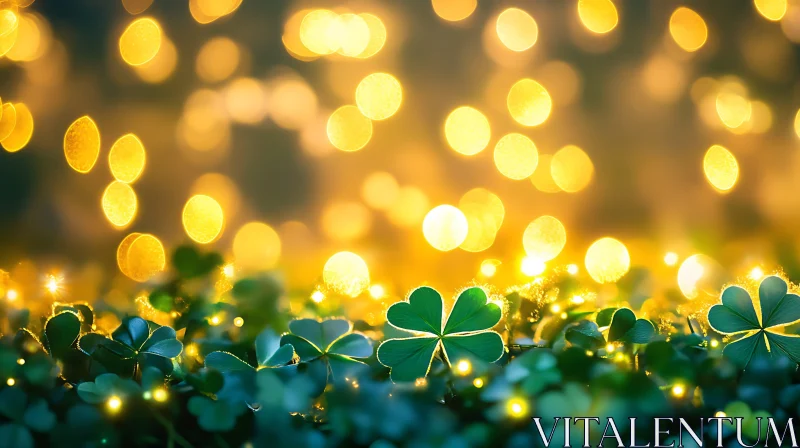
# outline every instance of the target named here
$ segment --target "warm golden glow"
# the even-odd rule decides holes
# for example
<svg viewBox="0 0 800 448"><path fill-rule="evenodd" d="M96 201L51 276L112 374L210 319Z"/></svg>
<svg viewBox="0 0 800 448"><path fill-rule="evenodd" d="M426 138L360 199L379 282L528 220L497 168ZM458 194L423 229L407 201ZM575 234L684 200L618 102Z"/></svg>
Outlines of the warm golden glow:
<svg viewBox="0 0 800 448"><path fill-rule="evenodd" d="M11 153L16 152L24 148L28 143L33 135L34 127L33 117L30 111L26 105L22 103L15 103L14 107L16 114L16 120L14 128L8 136L0 140L0 143L6 151Z"/></svg>
<svg viewBox="0 0 800 448"><path fill-rule="evenodd" d="M160 403L165 402L168 398L168 394L166 390L162 387L156 389L152 392L152 396L155 401Z"/></svg>
<svg viewBox="0 0 800 448"><path fill-rule="evenodd" d="M213 242L221 234L224 224L224 213L218 202L210 196L202 195L194 195L187 202L184 207L182 214L182 221L184 229L188 236L197 243L206 244Z"/></svg>
<svg viewBox="0 0 800 448"><path fill-rule="evenodd" d="M326 263L323 270L323 279L327 287L340 294L352 297L356 297L368 288L370 282L369 271L366 262L357 254L350 252L339 252L330 257Z"/></svg>
<svg viewBox="0 0 800 448"><path fill-rule="evenodd" d="M508 8L498 15L495 28L499 39L508 49L518 52L524 51L532 47L536 42L538 38L538 26L533 17L526 12L518 8Z"/></svg>
<svg viewBox="0 0 800 448"><path fill-rule="evenodd" d="M272 269L278 262L281 252L281 242L280 238L273 228L264 223L258 222L249 222L242 226L237 232L234 238L232 249L236 265L244 270L256 271Z"/></svg>
<svg viewBox="0 0 800 448"><path fill-rule="evenodd" d="M325 298L325 296L321 291L317 290L311 294L311 300L316 303L321 303Z"/></svg>
<svg viewBox="0 0 800 448"><path fill-rule="evenodd" d="M470 16L475 10L477 6L477 0L431 0L433 9L437 16L445 20L454 22L463 20Z"/></svg>
<svg viewBox="0 0 800 448"><path fill-rule="evenodd" d="M198 53L195 63L195 70L200 79L209 83L214 83L222 81L230 77L238 68L241 57L241 52L239 47L234 41L227 37L216 37L209 40L203 45Z"/></svg>
<svg viewBox="0 0 800 448"><path fill-rule="evenodd" d="M593 280L599 283L614 283L625 275L628 271L630 267L630 257L626 246L621 242L613 238L607 237L599 239L593 243L586 252L585 260L585 264L587 271Z"/></svg>
<svg viewBox="0 0 800 448"><path fill-rule="evenodd" d="M373 56L381 50L385 44L387 37L387 31L384 24L380 18L372 14L366 13L358 14L366 23L369 29L369 41L363 52L357 55L358 58L365 59Z"/></svg>
<svg viewBox="0 0 800 448"><path fill-rule="evenodd" d="M454 370L458 376L465 376L472 372L472 367L471 363L467 360L461 360L456 363Z"/></svg>
<svg viewBox="0 0 800 448"><path fill-rule="evenodd" d="M481 262L480 268L480 272L482 276L489 277L493 277L497 271L497 267L502 263L496 259L488 259Z"/></svg>
<svg viewBox="0 0 800 448"><path fill-rule="evenodd" d="M174 72L177 66L178 60L178 54L174 43L165 37L163 37L161 46L155 57L149 61L139 66L134 66L135 71L139 78L148 83L155 84L161 83L168 79Z"/></svg>
<svg viewBox="0 0 800 448"><path fill-rule="evenodd" d="M470 156L478 153L485 149L489 142L491 135L491 131L489 122L485 115L475 108L467 106L461 106L452 111L446 119L444 127L445 137L449 146L457 152L464 155Z"/></svg>
<svg viewBox="0 0 800 448"><path fill-rule="evenodd" d="M454 249L463 243L467 236L468 230L468 222L466 217L462 211L453 206L444 204L437 206L428 212L423 221L423 234L427 242L436 249L442 251L449 251Z"/></svg>
<svg viewBox="0 0 800 448"><path fill-rule="evenodd" d="M107 400L106 405L108 409L111 413L115 413L119 411L122 405L122 401L119 397L114 395L115 396L112 396Z"/></svg>
<svg viewBox="0 0 800 448"><path fill-rule="evenodd" d="M361 55L366 49L370 41L370 28L366 21L359 15L350 13L340 14L334 23L334 27L338 42L337 52L343 56L354 57Z"/></svg>
<svg viewBox="0 0 800 448"><path fill-rule="evenodd" d="M718 192L726 192L732 189L735 185L739 176L739 165L734 155L727 149L719 145L714 145L709 148L704 157L703 162L703 169L707 180Z"/></svg>
<svg viewBox="0 0 800 448"><path fill-rule="evenodd" d="M759 14L768 20L773 21L780 21L785 15L788 8L788 0L753 0L754 4Z"/></svg>
<svg viewBox="0 0 800 448"><path fill-rule="evenodd" d="M551 171L552 161L552 155L540 155L537 167L530 179L537 190L547 193L556 193L561 191L560 187L555 182L552 177Z"/></svg>
<svg viewBox="0 0 800 448"><path fill-rule="evenodd" d="M603 34L610 32L617 26L619 18L617 10L614 4L611 0L578 0L578 4L577 9L579 18L584 27L592 33Z"/></svg>
<svg viewBox="0 0 800 448"><path fill-rule="evenodd" d="M698 51L705 43L708 37L708 30L705 22L701 16L693 10L682 6L676 9L672 14L669 21L669 32L676 44L684 50L690 52Z"/></svg>
<svg viewBox="0 0 800 448"><path fill-rule="evenodd" d="M191 188L191 194L195 195L199 194L209 196L216 200L225 212L225 216L230 219L235 216L239 208L241 200L239 191L235 182L229 177L219 173L206 173L196 179Z"/></svg>
<svg viewBox="0 0 800 448"><path fill-rule="evenodd" d="M110 169L112 174L116 180L126 183L132 183L136 181L142 173L144 169L146 161L146 156L145 149L140 139L135 134L126 134L115 141L110 150L108 158ZM99 134L98 136L98 147L99 145Z"/></svg>
<svg viewBox="0 0 800 448"><path fill-rule="evenodd" d="M153 59L159 51L162 43L162 33L161 28L155 20L148 17L135 19L124 31L119 39L119 49L122 59L128 64L134 66L142 65Z"/></svg>
<svg viewBox="0 0 800 448"><path fill-rule="evenodd" d="M238 327L242 327L244 323L244 319L241 317L235 317L233 321L234 326Z"/></svg>
<svg viewBox="0 0 800 448"><path fill-rule="evenodd" d="M746 97L739 93L723 87L717 95L715 101L716 110L720 120L727 127L733 129L739 128L749 120L752 114L752 104Z"/></svg>
<svg viewBox="0 0 800 448"><path fill-rule="evenodd" d="M398 182L390 173L384 172L375 172L366 177L362 186L361 193L361 197L368 206L378 210L385 210L392 206L398 198L400 188Z"/></svg>
<svg viewBox="0 0 800 448"><path fill-rule="evenodd" d="M696 254L689 257L683 262L679 268L677 276L677 282L680 290L687 298L692 299L697 297L700 291L698 284L706 273L711 261L709 257L701 254Z"/></svg>
<svg viewBox="0 0 800 448"><path fill-rule="evenodd" d="M411 227L416 226L421 223L428 210L428 206L429 202L428 198L422 190L413 186L405 186L400 188L397 198L387 212L388 219L395 225L401 227Z"/></svg>
<svg viewBox="0 0 800 448"><path fill-rule="evenodd" d="M672 266L676 265L679 260L679 259L678 255L674 252L669 252L665 254L664 259L664 263L668 266Z"/></svg>
<svg viewBox="0 0 800 448"><path fill-rule="evenodd" d="M554 154L551 160L550 170L552 178L556 185L565 192L574 193L582 190L588 186L592 179L594 174L594 166L590 158L583 150L573 145L569 145L562 148Z"/></svg>
<svg viewBox="0 0 800 448"><path fill-rule="evenodd" d="M122 4L125 9L129 14L136 15L141 13L148 9L152 4L154 0L122 0Z"/></svg>
<svg viewBox="0 0 800 448"><path fill-rule="evenodd" d="M546 270L546 264L540 259L535 257L527 256L522 259L520 266L520 269L523 274L530 277L541 275Z"/></svg>
<svg viewBox="0 0 800 448"><path fill-rule="evenodd" d="M400 107L402 100L402 88L398 80L393 76L387 73L374 73L365 77L357 86L355 97L358 108L364 116L372 120L384 120L394 115Z"/></svg>
<svg viewBox="0 0 800 448"><path fill-rule="evenodd" d="M552 101L547 89L535 80L526 78L518 81L512 86L507 97L507 107L513 119L524 126L538 126L545 122L551 113L552 105Z"/></svg>
<svg viewBox="0 0 800 448"><path fill-rule="evenodd" d="M566 230L563 224L555 217L546 215L537 218L528 225L524 231L522 241L526 254L532 258L544 262L551 260L560 254L566 243Z"/></svg>
<svg viewBox="0 0 800 448"><path fill-rule="evenodd" d="M116 227L124 227L130 224L136 214L138 206L137 196L130 185L117 181L113 181L104 191L101 202L102 207L104 214L110 223Z"/></svg>
<svg viewBox="0 0 800 448"><path fill-rule="evenodd" d="M508 400L506 404L506 408L507 414L513 418L521 418L527 415L529 408L527 401L523 398L516 398L516 397Z"/></svg>
<svg viewBox="0 0 800 448"><path fill-rule="evenodd" d="M224 88L223 93L225 104L229 117L235 122L247 124L257 124L263 120L267 114L266 94L262 83L254 78L245 77L241 77L233 80Z"/></svg>
<svg viewBox="0 0 800 448"><path fill-rule="evenodd" d="M364 236L370 229L372 222L372 217L370 212L365 206L358 202L350 201L335 202L325 207L322 215L321 226L324 234L331 240L341 242L347 242L352 241Z"/></svg>
<svg viewBox="0 0 800 448"><path fill-rule="evenodd" d="M68 164L76 171L80 173L88 173L94 167L99 155L101 142L98 128L95 122L88 116L83 116L74 121L68 128L65 134L63 142L64 153Z"/></svg>
<svg viewBox="0 0 800 448"><path fill-rule="evenodd" d="M386 294L385 289L382 285L378 284L375 284L370 286L369 291L370 296L374 299L378 300L384 298Z"/></svg>
<svg viewBox="0 0 800 448"><path fill-rule="evenodd" d="M481 378L475 378L473 381L473 385L474 387L479 389L483 387L484 383L484 380Z"/></svg>
<svg viewBox="0 0 800 448"><path fill-rule="evenodd" d="M764 271L760 267L756 266L748 273L748 277L753 280L757 281L761 280L764 276Z"/></svg>
<svg viewBox="0 0 800 448"><path fill-rule="evenodd" d="M459 247L467 252L481 252L491 247L502 224L505 216L505 208L500 198L492 192L483 188L475 188L464 194L459 201L458 207L464 214L468 222L468 232L466 238Z"/></svg>
<svg viewBox="0 0 800 448"><path fill-rule="evenodd" d="M327 133L329 140L333 146L340 150L348 152L357 151L361 149L370 141L373 131L372 121L361 113L357 106L350 105L345 105L335 110L328 119L327 126Z"/></svg>
<svg viewBox="0 0 800 448"><path fill-rule="evenodd" d="M685 395L686 391L685 387L681 384L675 384L671 389L671 394L677 398L681 398Z"/></svg>
<svg viewBox="0 0 800 448"><path fill-rule="evenodd" d="M144 282L148 280L165 269L166 265L166 255L163 245L159 239L150 234L140 234L135 237L128 247L127 250L125 269L120 266L123 273L124 273L134 280Z"/></svg>
<svg viewBox="0 0 800 448"><path fill-rule="evenodd" d="M497 143L494 150L494 159L495 165L500 173L509 178L515 180L520 180L525 179L533 175L538 163L538 152L534 143L527 136L517 133L511 133L502 137Z"/></svg>
<svg viewBox="0 0 800 448"><path fill-rule="evenodd" d="M338 34L341 27L338 14L332 11L324 9L310 10L304 17L301 23L299 31L302 44L309 50L314 53L320 55L326 55L336 52L339 48L339 38Z"/></svg>
<svg viewBox="0 0 800 448"><path fill-rule="evenodd" d="M16 111L14 105L11 103L4 103L2 106L2 117L0 117L0 142L10 135L14 129L16 124Z"/></svg>

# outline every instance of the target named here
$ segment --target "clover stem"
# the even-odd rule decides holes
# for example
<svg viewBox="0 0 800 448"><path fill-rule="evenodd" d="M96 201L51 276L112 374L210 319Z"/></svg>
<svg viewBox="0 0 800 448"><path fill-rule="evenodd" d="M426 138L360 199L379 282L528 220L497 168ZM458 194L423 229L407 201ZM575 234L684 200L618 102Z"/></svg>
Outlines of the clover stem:
<svg viewBox="0 0 800 448"><path fill-rule="evenodd" d="M193 448L193 445L177 432L171 422L166 419L157 411L151 408L151 413L154 417L156 421L160 423L167 431L169 439L169 446L173 446L173 442L184 448Z"/></svg>
<svg viewBox="0 0 800 448"><path fill-rule="evenodd" d="M691 320L688 316L687 318L687 322L691 333L695 333L695 331L692 324Z"/></svg>

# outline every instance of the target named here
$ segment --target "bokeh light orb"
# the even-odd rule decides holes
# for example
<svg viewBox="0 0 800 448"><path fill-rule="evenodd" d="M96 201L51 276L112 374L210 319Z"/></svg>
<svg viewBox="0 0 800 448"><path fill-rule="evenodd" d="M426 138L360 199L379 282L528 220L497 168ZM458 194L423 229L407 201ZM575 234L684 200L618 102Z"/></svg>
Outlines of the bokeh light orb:
<svg viewBox="0 0 800 448"><path fill-rule="evenodd" d="M149 234L140 234L134 238L128 247L126 256L127 260L125 264L128 277L139 282L145 282L164 270L166 266L166 255L164 247L161 241L153 235Z"/></svg>
<svg viewBox="0 0 800 448"><path fill-rule="evenodd" d="M234 238L232 249L236 267L246 271L261 271L273 268L279 260L282 247L280 237L274 229L265 223L254 221L245 224L238 230Z"/></svg>
<svg viewBox="0 0 800 448"><path fill-rule="evenodd" d="M734 187L739 177L739 165L734 155L727 149L719 145L712 145L705 154L703 161L703 170L706 178L711 185L719 192L728 192Z"/></svg>
<svg viewBox="0 0 800 448"><path fill-rule="evenodd" d="M681 6L676 9L672 14L669 21L669 31L672 38L679 47L688 52L693 52L699 50L706 43L708 36L708 28L703 18L695 11L687 7Z"/></svg>
<svg viewBox="0 0 800 448"><path fill-rule="evenodd" d="M65 134L63 144L65 157L69 166L79 173L88 173L94 167L99 155L101 143L99 130L95 122L88 116L83 116L74 121L68 128Z"/></svg>
<svg viewBox="0 0 800 448"><path fill-rule="evenodd" d="M137 197L133 189L126 183L114 181L106 187L102 196L101 203L104 214L110 223L116 227L124 227L131 223L136 214L138 206Z"/></svg>
<svg viewBox="0 0 800 448"><path fill-rule="evenodd" d="M137 75L142 80L151 84L158 84L163 82L169 78L175 71L178 61L178 54L177 49L172 41L164 37L162 41L161 47L155 57L149 61L141 65L133 66Z"/></svg>
<svg viewBox="0 0 800 448"><path fill-rule="evenodd" d="M535 80L526 78L518 81L512 86L507 97L507 107L513 119L524 126L538 126L545 122L551 113L552 105L552 100L548 92L545 87Z"/></svg>
<svg viewBox="0 0 800 448"><path fill-rule="evenodd" d="M119 39L119 49L121 57L128 65L135 66L144 64L154 58L159 51L162 43L162 31L160 25L154 19L147 17L143 17L135 20L126 27Z"/></svg>
<svg viewBox="0 0 800 448"><path fill-rule="evenodd" d="M365 77L357 86L355 96L356 100L356 104L363 115L372 120L384 120L394 115L398 110L402 102L403 93L401 85L395 77L387 73L374 73Z"/></svg>
<svg viewBox="0 0 800 448"><path fill-rule="evenodd" d="M484 188L474 188L463 195L458 204L458 209L462 211L468 220L468 235L459 247L463 250L470 252L481 252L492 246L505 217L505 207L499 196Z"/></svg>
<svg viewBox="0 0 800 448"><path fill-rule="evenodd" d="M129 133L116 140L112 146L108 156L109 166L112 174L116 180L126 183L132 183L138 179L144 170L146 162L146 154L145 149L141 141L136 135Z"/></svg>
<svg viewBox="0 0 800 448"><path fill-rule="evenodd" d="M204 43L197 55L195 62L195 70L200 79L209 83L214 83L222 81L233 75L239 65L241 57L241 51L238 45L232 39L223 36L219 36L211 39Z"/></svg>
<svg viewBox="0 0 800 448"><path fill-rule="evenodd" d="M387 217L391 223L399 227L413 227L422 222L428 209L429 199L423 190L415 186L402 186L398 192L396 199L387 211Z"/></svg>
<svg viewBox="0 0 800 448"><path fill-rule="evenodd" d="M346 152L351 152L360 150L370 141L373 131L372 121L361 113L358 107L351 105L345 105L335 110L330 116L328 120L326 129L329 140L334 147Z"/></svg>
<svg viewBox="0 0 800 448"><path fill-rule="evenodd" d="M387 30L382 20L374 14L366 13L358 14L366 23L369 29L369 41L363 52L357 55L356 57L362 59L370 58L379 52L385 45L387 37Z"/></svg>
<svg viewBox="0 0 800 448"><path fill-rule="evenodd" d="M495 147L493 156L495 164L499 172L510 179L517 180L525 179L531 176L534 172L538 163L538 151L533 141L526 136L518 133L510 133L499 139Z"/></svg>
<svg viewBox="0 0 800 448"><path fill-rule="evenodd" d="M460 246L466 238L468 233L468 222L466 217L462 211L451 205L444 204L433 208L428 212L423 221L423 234L427 242L436 249L442 251L450 251Z"/></svg>
<svg viewBox="0 0 800 448"><path fill-rule="evenodd" d="M338 33L340 29L339 15L332 11L325 9L316 9L308 12L304 17L300 26L300 40L305 47L312 52L319 55L327 55L336 52L339 48L339 42Z"/></svg>
<svg viewBox="0 0 800 448"><path fill-rule="evenodd" d="M352 241L364 236L370 229L372 222L372 215L367 207L358 202L352 201L343 201L341 202L335 202L325 207L322 214L321 225L323 232L330 240L340 242L347 242Z"/></svg>
<svg viewBox="0 0 800 448"><path fill-rule="evenodd" d="M604 237L595 241L589 248L586 253L585 260L585 266L587 271L593 280L599 283L614 283L624 276L630 270L630 257L626 246L620 241L610 237Z"/></svg>
<svg viewBox="0 0 800 448"><path fill-rule="evenodd" d="M578 16L584 27L591 32L597 34L605 34L610 32L617 26L619 19L616 7L611 0L578 0L577 6Z"/></svg>
<svg viewBox="0 0 800 448"><path fill-rule="evenodd" d="M753 2L759 14L766 19L770 21L780 21L785 15L789 6L788 0L754 0Z"/></svg>
<svg viewBox="0 0 800 448"><path fill-rule="evenodd" d="M450 147L458 153L469 156L474 155L485 149L489 142L491 135L491 130L489 122L486 116L478 110L469 106L461 106L452 111L446 119L444 127L445 138Z"/></svg>
<svg viewBox="0 0 800 448"><path fill-rule="evenodd" d="M523 246L527 255L533 259L545 262L553 259L560 254L566 243L566 229L562 223L556 218L552 216L546 215L537 218L530 223L526 228L523 234Z"/></svg>
<svg viewBox="0 0 800 448"><path fill-rule="evenodd" d="M334 25L338 41L338 45L337 52L343 56L352 57L356 57L363 53L367 47L370 41L370 28L366 21L359 15L349 13L345 13L338 16L337 20Z"/></svg>
<svg viewBox="0 0 800 448"><path fill-rule="evenodd" d="M524 51L534 46L538 38L538 25L532 16L522 9L512 7L505 10L499 14L496 20L495 28L499 39L507 48L513 51L520 52Z"/></svg>
<svg viewBox="0 0 800 448"><path fill-rule="evenodd" d="M463 20L469 17L475 10L477 6L477 0L431 0L433 9L437 16L447 21L455 22Z"/></svg>
<svg viewBox="0 0 800 448"><path fill-rule="evenodd" d="M223 210L217 201L212 197L205 195L194 195L185 204L182 214L182 220L184 229L187 235L194 241L201 244L207 244L215 241L222 231L224 224L224 214Z"/></svg>
<svg viewBox="0 0 800 448"><path fill-rule="evenodd" d="M393 175L387 172L380 171L373 173L366 177L362 185L361 196L365 203L369 206L377 210L385 210L391 207L397 199L399 195L400 187L397 181Z"/></svg>
<svg viewBox="0 0 800 448"><path fill-rule="evenodd" d="M552 178L556 185L562 190L569 193L576 193L586 188L593 178L594 170L594 166L588 155L579 147L573 145L569 145L562 148L554 154L551 160L550 169Z"/></svg>
<svg viewBox="0 0 800 448"><path fill-rule="evenodd" d="M356 297L369 287L370 281L369 270L365 261L358 255L351 252L344 251L335 254L328 259L323 268L323 281L328 288L340 294L351 297Z"/></svg>
<svg viewBox="0 0 800 448"><path fill-rule="evenodd" d="M718 294L724 282L724 271L721 265L715 259L703 254L694 254L685 259L678 269L677 278L677 284L682 294L689 299L695 299L702 293L713 295Z"/></svg>
<svg viewBox="0 0 800 448"><path fill-rule="evenodd" d="M16 125L16 109L12 103L3 103L2 106L2 117L0 117L0 141L1 141L8 137L13 131Z"/></svg>

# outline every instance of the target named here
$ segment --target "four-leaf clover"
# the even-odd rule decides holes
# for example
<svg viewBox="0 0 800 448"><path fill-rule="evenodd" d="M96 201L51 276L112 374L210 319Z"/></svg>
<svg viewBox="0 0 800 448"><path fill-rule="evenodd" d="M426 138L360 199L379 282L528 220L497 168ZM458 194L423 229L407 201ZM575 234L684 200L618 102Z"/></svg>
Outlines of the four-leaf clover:
<svg viewBox="0 0 800 448"><path fill-rule="evenodd" d="M730 286L723 291L721 298L722 303L712 306L708 314L709 323L716 332L728 335L745 334L741 338L727 345L723 351L724 355L742 367L746 367L754 357L768 355L774 353L783 354L795 362L800 362L800 336L777 333L774 328L800 322L800 296L788 293L787 282L776 276L769 276L760 283L758 291L758 314L754 301L746 290L738 286Z"/></svg>
<svg viewBox="0 0 800 448"><path fill-rule="evenodd" d="M489 302L483 289L476 287L467 288L458 296L450 314L445 321L443 299L437 291L429 287L421 287L412 291L407 301L395 303L387 311L387 322L396 328L420 334L411 337L385 340L380 346L377 355L380 362L391 369L391 377L393 381L414 381L427 375L437 349L441 349L445 361L451 365L464 361L494 362L502 356L504 351L503 340L499 334L490 330L501 320L502 312L497 304Z"/></svg>

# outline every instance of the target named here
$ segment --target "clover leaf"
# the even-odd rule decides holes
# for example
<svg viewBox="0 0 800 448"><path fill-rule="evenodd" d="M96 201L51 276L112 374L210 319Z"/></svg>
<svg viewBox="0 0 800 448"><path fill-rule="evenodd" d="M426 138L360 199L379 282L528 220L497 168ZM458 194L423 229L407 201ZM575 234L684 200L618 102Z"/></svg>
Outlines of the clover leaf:
<svg viewBox="0 0 800 448"><path fill-rule="evenodd" d="M136 365L150 361L163 370L171 370L171 358L177 357L182 352L183 346L177 339L175 330L167 326L160 326L151 332L147 321L139 317L129 317L124 319L119 327L112 332L111 339L96 333L85 334L79 340L78 345L79 349L99 362L110 371L122 374L131 374Z"/></svg>
<svg viewBox="0 0 800 448"><path fill-rule="evenodd" d="M210 432L224 432L232 430L235 426L237 420L247 409L243 402L239 402L231 400L213 400L204 396L193 396L188 400L187 407L190 413L197 417L198 423L201 428Z"/></svg>
<svg viewBox="0 0 800 448"><path fill-rule="evenodd" d="M246 371L257 370L263 368L272 368L284 366L290 363L296 359L295 351L291 344L281 345L281 338L271 328L266 328L255 338L255 345L256 359L258 364L255 368L245 361L229 352L219 351L215 351L208 354L205 358L205 367L212 368L224 373L227 372L244 370Z"/></svg>
<svg viewBox="0 0 800 448"><path fill-rule="evenodd" d="M490 303L484 290L478 287L472 287L465 290L459 295L447 319L444 318L444 305L442 297L437 291L429 287L420 287L411 292L407 301L395 303L388 309L387 320L391 326L419 334L410 337L385 340L378 349L378 360L385 366L390 368L391 379L396 382L412 381L427 376L435 354L440 350L445 361L451 366L463 360L474 362L494 362L503 355L504 347L503 340L499 334L490 330L501 320L502 312L498 304Z"/></svg>
<svg viewBox="0 0 800 448"><path fill-rule="evenodd" d="M23 390L17 387L10 387L0 390L0 415L12 421L0 426L0 446L17 447L34 447L34 441L30 429L43 434L53 429L56 423L56 415L50 410L46 401L41 398L28 402L28 398Z"/></svg>
<svg viewBox="0 0 800 448"><path fill-rule="evenodd" d="M777 333L776 328L800 322L800 296L788 293L788 286L784 280L776 276L767 276L760 284L758 290L758 314L754 301L746 290L738 286L731 286L722 291L721 304L714 305L708 312L708 319L711 326L717 332L728 335L744 334L741 338L727 345L722 353L742 368L746 367L755 356L766 356L776 353L787 357L796 363L800 361L800 336Z"/></svg>
<svg viewBox="0 0 800 448"><path fill-rule="evenodd" d="M140 386L133 380L121 378L117 375L112 373L106 373L97 376L93 382L91 381L80 383L77 388L77 392L80 398L86 402L92 404L96 404L104 402L113 395L122 398L133 395L138 395L141 391Z"/></svg>
<svg viewBox="0 0 800 448"><path fill-rule="evenodd" d="M373 351L372 343L367 337L360 333L352 331L352 323L343 319L329 319L321 321L310 319L300 319L289 322L289 332L280 338L280 346L292 345L301 363L308 363L311 369L320 372L320 376L325 375L326 381L328 376L336 380L344 378L355 369L366 365L355 358L366 358L372 355Z"/></svg>
<svg viewBox="0 0 800 448"><path fill-rule="evenodd" d="M645 319L637 319L633 311L627 308L620 308L614 312L610 325L607 337L608 342L618 342L644 344L650 341L655 334L655 328L649 320Z"/></svg>

